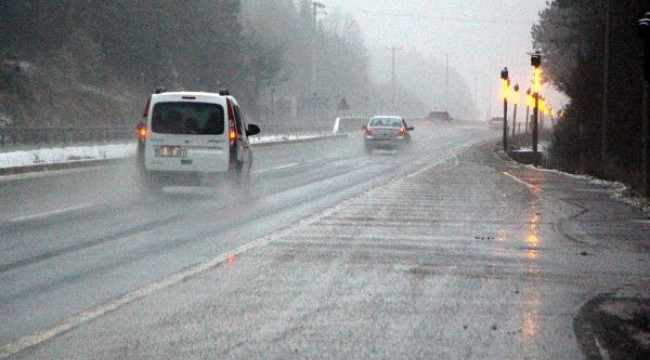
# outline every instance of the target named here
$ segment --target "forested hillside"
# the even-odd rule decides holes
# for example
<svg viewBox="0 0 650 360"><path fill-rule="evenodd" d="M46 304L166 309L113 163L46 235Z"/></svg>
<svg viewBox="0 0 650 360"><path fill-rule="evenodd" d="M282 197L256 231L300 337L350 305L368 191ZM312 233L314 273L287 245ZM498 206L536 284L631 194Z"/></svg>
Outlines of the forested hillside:
<svg viewBox="0 0 650 360"><path fill-rule="evenodd" d="M343 97L357 105L356 112L363 112L360 104L379 91L367 76L368 57L354 20L343 15L329 16L327 24L313 21L311 1L273 0L258 1L244 0L138 1L27 0L0 2L0 115L18 126L129 126L138 120L146 97L154 88L212 91L227 88L240 99L252 118L269 117L268 103L282 97L323 97L332 103ZM312 71L312 56L316 57L318 72ZM310 51L313 40L317 45L315 51Z"/></svg>

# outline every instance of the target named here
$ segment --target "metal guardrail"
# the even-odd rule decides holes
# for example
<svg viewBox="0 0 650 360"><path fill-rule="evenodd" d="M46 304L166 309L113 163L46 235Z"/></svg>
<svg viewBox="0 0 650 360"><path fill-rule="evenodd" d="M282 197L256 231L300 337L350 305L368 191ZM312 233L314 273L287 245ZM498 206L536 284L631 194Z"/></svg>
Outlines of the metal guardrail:
<svg viewBox="0 0 650 360"><path fill-rule="evenodd" d="M39 128L28 128L8 127L0 130L0 146L19 145L46 145L78 143L87 142L98 142L122 140L130 140L136 138L136 131L135 127L122 127L118 128L112 127L97 127L81 128L61 127Z"/></svg>

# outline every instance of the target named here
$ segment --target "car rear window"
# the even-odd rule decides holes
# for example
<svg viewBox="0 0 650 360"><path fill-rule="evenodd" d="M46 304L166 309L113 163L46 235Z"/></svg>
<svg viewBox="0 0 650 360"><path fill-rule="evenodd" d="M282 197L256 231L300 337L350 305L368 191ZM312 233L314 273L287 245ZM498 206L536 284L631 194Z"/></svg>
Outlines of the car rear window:
<svg viewBox="0 0 650 360"><path fill-rule="evenodd" d="M152 130L154 133L169 134L188 134L211 135L220 135L224 133L224 110L222 106L218 104L206 103L180 102L166 102L155 104L152 113Z"/></svg>
<svg viewBox="0 0 650 360"><path fill-rule="evenodd" d="M401 127L402 123L400 119L388 118L373 118L371 121L370 126L377 126L396 127Z"/></svg>

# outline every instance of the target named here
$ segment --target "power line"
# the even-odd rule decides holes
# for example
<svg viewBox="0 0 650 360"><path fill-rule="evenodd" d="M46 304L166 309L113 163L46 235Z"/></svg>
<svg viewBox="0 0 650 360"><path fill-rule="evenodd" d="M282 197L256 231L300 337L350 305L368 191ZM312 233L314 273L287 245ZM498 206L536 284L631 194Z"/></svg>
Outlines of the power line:
<svg viewBox="0 0 650 360"><path fill-rule="evenodd" d="M430 15L413 14L395 13L391 13L378 11L356 10L351 10L352 13L357 13L369 16L378 16L398 18L423 19L426 20L434 20L452 22L477 23L490 24L531 24L534 23L530 21L516 20L494 19L469 18L467 17L450 17Z"/></svg>

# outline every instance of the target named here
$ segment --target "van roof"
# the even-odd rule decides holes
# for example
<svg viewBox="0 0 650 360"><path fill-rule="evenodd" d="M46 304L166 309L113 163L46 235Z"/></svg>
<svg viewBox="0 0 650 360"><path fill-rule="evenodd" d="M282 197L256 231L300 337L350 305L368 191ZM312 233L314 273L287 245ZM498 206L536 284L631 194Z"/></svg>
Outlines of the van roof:
<svg viewBox="0 0 650 360"><path fill-rule="evenodd" d="M229 99L235 103L238 103L233 96L229 95L220 95L219 93L205 92L179 91L177 92L166 92L152 95L152 101L167 101L171 100L175 101L182 100L212 101L218 101L224 99Z"/></svg>

